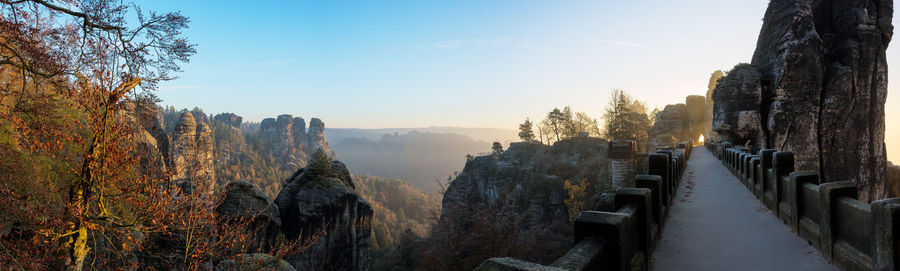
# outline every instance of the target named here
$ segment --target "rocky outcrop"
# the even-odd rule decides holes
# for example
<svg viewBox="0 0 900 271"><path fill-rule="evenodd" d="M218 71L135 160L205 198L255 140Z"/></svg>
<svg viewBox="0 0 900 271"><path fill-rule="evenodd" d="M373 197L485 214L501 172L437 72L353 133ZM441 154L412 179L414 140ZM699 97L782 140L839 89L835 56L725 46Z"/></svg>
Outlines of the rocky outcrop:
<svg viewBox="0 0 900 271"><path fill-rule="evenodd" d="M221 122L229 126L240 129L242 122L242 117L232 113L222 113L222 114L215 115L214 120Z"/></svg>
<svg viewBox="0 0 900 271"><path fill-rule="evenodd" d="M310 154L314 152L319 149L323 149L326 153L330 153L325 137L324 133L325 127L324 122L317 118L312 118L309 124L309 131L307 135L307 139L306 144L304 150Z"/></svg>
<svg viewBox="0 0 900 271"><path fill-rule="evenodd" d="M299 117L293 118L292 129L293 141L297 144L304 146L308 145L307 140L306 123L304 119ZM311 154L313 152L304 151Z"/></svg>
<svg viewBox="0 0 900 271"><path fill-rule="evenodd" d="M252 177L253 176L244 176L241 174L243 165L252 164L253 160L247 156L247 145L241 128L242 118L232 113L217 114L213 119L214 121L212 125L215 129L215 136L214 140L216 144L215 160L216 168L216 176L218 184L225 184L230 182Z"/></svg>
<svg viewBox="0 0 900 271"><path fill-rule="evenodd" d="M706 97L698 95L691 95L686 98L684 103L666 105L663 110L658 112L655 116L656 120L648 133L650 142L653 146L662 147L667 144L665 139L675 137L675 142L686 141L691 141L696 142L710 124L706 116ZM665 136L670 134L672 137Z"/></svg>
<svg viewBox="0 0 900 271"><path fill-rule="evenodd" d="M718 84L720 79L724 77L724 72L720 70L717 70L711 74L708 85L708 89L705 96L706 100L706 112L704 130L703 134L706 141L714 142L718 142L718 134L712 130L712 124L714 108L715 103L713 99L713 95L714 91Z"/></svg>
<svg viewBox="0 0 900 271"><path fill-rule="evenodd" d="M277 166L283 170L290 169L292 170L301 167L306 166L309 155L319 149L324 149L326 153L330 153L324 134L325 127L323 122L317 118L313 118L309 124L309 131L307 132L306 121L302 118L284 114L277 117L264 119L260 125L260 134L266 147L266 151L275 157Z"/></svg>
<svg viewBox="0 0 900 271"><path fill-rule="evenodd" d="M137 101L128 100L123 102L123 109L121 112L125 118L135 126L135 142L137 145L135 148L135 155L140 158L139 169L143 175L162 178L168 166L168 159L169 138L165 131L161 112L155 104L147 104Z"/></svg>
<svg viewBox="0 0 900 271"><path fill-rule="evenodd" d="M758 116L752 114L715 117L723 120L718 131L736 131L743 127L738 121L753 122L752 118L760 118L760 137L742 132L730 132L746 139L756 138L751 144L794 152L797 170L817 170L823 182L850 181L857 183L859 199L866 202L887 196L886 158L884 140L884 106L887 89L887 65L885 53L893 32L891 22L893 14L893 1L849 0L845 1L774 0L769 3L751 64L759 74L759 106L754 108L747 104L747 112L757 111ZM747 89L755 89L756 82L749 80ZM726 101L715 100L717 108ZM756 97L742 91L741 96Z"/></svg>
<svg viewBox="0 0 900 271"><path fill-rule="evenodd" d="M304 244L313 244L309 248L296 254L287 256L287 261L299 270L368 270L370 265L370 250L371 224L374 213L370 205L354 191L354 184L345 165L335 160L327 170L301 168L290 178L276 198L282 222L282 231L288 240L298 240Z"/></svg>
<svg viewBox="0 0 900 271"><path fill-rule="evenodd" d="M224 198L216 210L221 223L236 224L243 224L248 226L246 235L249 243L244 246L248 251L269 251L274 245L280 232L281 220L278 207L260 190L254 185L245 181L236 181L228 184L225 189L226 193Z"/></svg>
<svg viewBox="0 0 900 271"><path fill-rule="evenodd" d="M719 140L740 144L748 143L759 145L763 140L762 126L759 109L760 109L761 95L760 75L753 66L745 64L738 64L720 82L713 92L714 108L714 116L711 129L720 135Z"/></svg>
<svg viewBox="0 0 900 271"><path fill-rule="evenodd" d="M198 124L191 113L184 113L181 117L176 125L173 137L172 158L173 169L175 170L174 180L188 180L196 186L201 191L208 193L212 191L215 183L215 173L213 167L213 142L210 134L211 130L207 124L202 122Z"/></svg>
<svg viewBox="0 0 900 271"><path fill-rule="evenodd" d="M661 146L660 142L656 141L657 137L667 134L676 138L676 141L686 140L690 135L690 125L688 121L685 104L670 105L665 106L663 110L658 112L656 116L656 120L649 132L649 140L657 146Z"/></svg>
<svg viewBox="0 0 900 271"><path fill-rule="evenodd" d="M515 207L517 211L534 218L529 222L533 225L546 225L556 222L569 223L569 214L565 201L568 195L564 185L566 180L575 180L598 183L600 179L606 179L606 153L607 141L595 138L573 138L559 141L551 147L538 143L511 143L508 149L501 154L481 156L467 162L463 170L451 183L444 194L442 205L442 219L446 219L455 208L480 205L486 208L504 208Z"/></svg>

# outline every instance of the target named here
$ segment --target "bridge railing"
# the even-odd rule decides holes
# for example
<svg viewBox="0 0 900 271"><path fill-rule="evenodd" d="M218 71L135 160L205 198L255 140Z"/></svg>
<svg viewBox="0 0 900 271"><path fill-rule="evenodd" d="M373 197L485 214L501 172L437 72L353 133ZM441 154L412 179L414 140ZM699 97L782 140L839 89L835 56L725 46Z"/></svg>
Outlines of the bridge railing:
<svg viewBox="0 0 900 271"><path fill-rule="evenodd" d="M796 233L807 241L838 266L846 270L900 270L900 197L875 201L870 204L857 200L857 188L852 182L839 182L821 183L816 171L795 171L793 153L767 149L758 150L752 154L746 146L736 146L726 142L717 144L707 144L708 147L757 198Z"/></svg>
<svg viewBox="0 0 900 271"><path fill-rule="evenodd" d="M547 266L511 258L490 258L483 263L475 270L648 270L650 261L660 239L665 221L673 202L674 192L679 185L688 159L692 150L692 142L683 142L676 148L647 154L648 175L635 175L634 187L617 188L613 198L615 212L597 211L586 211L580 212L573 223L575 244L566 254Z"/></svg>

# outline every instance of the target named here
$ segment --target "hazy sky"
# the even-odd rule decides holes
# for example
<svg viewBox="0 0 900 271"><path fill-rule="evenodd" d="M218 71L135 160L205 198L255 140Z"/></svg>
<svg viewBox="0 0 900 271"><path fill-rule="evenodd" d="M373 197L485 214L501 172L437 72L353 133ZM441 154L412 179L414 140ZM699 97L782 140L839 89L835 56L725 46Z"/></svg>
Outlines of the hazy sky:
<svg viewBox="0 0 900 271"><path fill-rule="evenodd" d="M180 79L162 84L159 94L165 104L181 108L199 107L208 113L233 112L252 122L285 113L297 116L322 118L328 127L376 128L442 126L513 128L526 117L537 119L554 107L569 106L599 118L612 89L620 88L655 107L681 102L688 95L705 93L710 73L718 69L728 70L738 62L750 62L768 0L716 1L712 0L678 1L348 1L253 1L198 1L166 0L144 3L142 7L157 10L179 10L193 20L186 34L198 47L198 54L186 65ZM900 71L891 70L887 107L887 136L890 160L900 160ZM892 48L887 52L890 65L900 65L900 53Z"/></svg>

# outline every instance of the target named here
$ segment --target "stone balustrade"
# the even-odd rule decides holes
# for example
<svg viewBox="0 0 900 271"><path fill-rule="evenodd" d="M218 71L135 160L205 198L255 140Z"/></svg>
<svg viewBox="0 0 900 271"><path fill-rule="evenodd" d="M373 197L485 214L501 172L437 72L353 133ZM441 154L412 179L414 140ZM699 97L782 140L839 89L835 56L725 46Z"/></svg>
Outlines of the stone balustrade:
<svg viewBox="0 0 900 271"><path fill-rule="evenodd" d="M857 187L851 182L839 182L821 183L816 171L795 171L793 153L768 149L757 150L753 152L747 146L737 146L727 142L706 145L764 205L801 237L806 240L839 267L845 270L900 270L900 197L875 201L870 204L857 200Z"/></svg>
<svg viewBox="0 0 900 271"><path fill-rule="evenodd" d="M647 155L647 167L648 175L635 175L632 182L619 182L631 186L616 188L614 199L615 212L595 211L581 211L573 223L575 244L566 254L547 266L511 258L490 258L475 269L482 271L505 270L648 270L650 261L660 239L665 220L672 205L676 189L679 185L693 146L693 142L681 142L676 149L658 151ZM630 152L620 157L634 161L634 143L618 142L610 145L625 148ZM629 176L625 171L617 176Z"/></svg>

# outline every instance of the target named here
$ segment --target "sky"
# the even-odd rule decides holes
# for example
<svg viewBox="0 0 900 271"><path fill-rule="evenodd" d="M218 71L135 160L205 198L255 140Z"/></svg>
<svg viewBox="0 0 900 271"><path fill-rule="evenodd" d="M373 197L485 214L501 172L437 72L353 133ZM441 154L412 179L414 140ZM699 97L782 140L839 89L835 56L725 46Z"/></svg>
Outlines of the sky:
<svg viewBox="0 0 900 271"><path fill-rule="evenodd" d="M252 122L282 114L322 118L328 127L351 128L385 128L446 126L515 129L525 118L538 119L555 107L567 106L600 118L612 89L621 89L654 108L681 102L689 95L705 95L710 74L716 70L728 70L737 63L750 62L768 0L718 1L714 0L560 1L504 0L484 1L253 1L204 1L158 0L140 4L145 10L180 11L193 20L185 34L199 51L183 69L179 79L161 84L158 94L165 104L181 108L201 107L207 113L233 112ZM900 161L900 71L890 70L886 138L890 160ZM900 49L888 48L888 65L900 64Z"/></svg>

